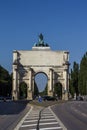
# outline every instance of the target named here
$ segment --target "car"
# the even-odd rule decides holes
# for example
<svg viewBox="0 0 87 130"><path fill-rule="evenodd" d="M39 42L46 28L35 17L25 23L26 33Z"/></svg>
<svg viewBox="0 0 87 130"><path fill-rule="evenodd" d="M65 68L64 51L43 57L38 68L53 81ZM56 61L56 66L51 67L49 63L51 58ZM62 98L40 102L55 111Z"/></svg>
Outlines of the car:
<svg viewBox="0 0 87 130"><path fill-rule="evenodd" d="M2 96L0 96L0 100L1 102L4 101L5 103L6 99L6 98Z"/></svg>
<svg viewBox="0 0 87 130"><path fill-rule="evenodd" d="M46 95L41 98L45 101L57 101L57 98L52 96L48 96Z"/></svg>
<svg viewBox="0 0 87 130"><path fill-rule="evenodd" d="M6 102L7 101L11 101L12 99L13 98L9 96L5 97L6 96L2 97L4 96L0 96L0 100L2 103L2 101Z"/></svg>
<svg viewBox="0 0 87 130"><path fill-rule="evenodd" d="M78 101L83 101L84 100L82 96L77 96L76 99Z"/></svg>
<svg viewBox="0 0 87 130"><path fill-rule="evenodd" d="M0 96L0 100L4 100L4 97L2 96Z"/></svg>

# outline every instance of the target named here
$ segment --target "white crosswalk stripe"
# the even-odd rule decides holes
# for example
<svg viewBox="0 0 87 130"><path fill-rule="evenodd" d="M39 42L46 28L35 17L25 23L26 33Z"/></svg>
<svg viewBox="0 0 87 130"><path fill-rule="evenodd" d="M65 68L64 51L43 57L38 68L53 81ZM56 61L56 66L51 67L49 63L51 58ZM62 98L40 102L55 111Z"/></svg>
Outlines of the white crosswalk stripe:
<svg viewBox="0 0 87 130"><path fill-rule="evenodd" d="M58 121L56 119L54 115L49 108L35 107L37 108L33 108L29 114L27 114L26 118L24 120L21 124L20 126L19 124L19 129L17 126L16 130L63 130L63 129L60 125Z"/></svg>

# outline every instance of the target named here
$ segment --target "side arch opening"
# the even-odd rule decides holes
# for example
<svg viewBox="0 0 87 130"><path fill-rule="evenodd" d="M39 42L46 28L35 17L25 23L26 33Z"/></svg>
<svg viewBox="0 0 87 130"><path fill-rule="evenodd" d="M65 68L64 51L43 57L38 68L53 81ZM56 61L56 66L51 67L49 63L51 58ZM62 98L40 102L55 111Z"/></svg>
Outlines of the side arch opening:
<svg viewBox="0 0 87 130"><path fill-rule="evenodd" d="M27 97L27 84L25 82L21 82L19 86L19 99L26 99Z"/></svg>
<svg viewBox="0 0 87 130"><path fill-rule="evenodd" d="M59 81L58 83L55 83L54 88L54 95L58 97L58 99L62 100L62 85Z"/></svg>

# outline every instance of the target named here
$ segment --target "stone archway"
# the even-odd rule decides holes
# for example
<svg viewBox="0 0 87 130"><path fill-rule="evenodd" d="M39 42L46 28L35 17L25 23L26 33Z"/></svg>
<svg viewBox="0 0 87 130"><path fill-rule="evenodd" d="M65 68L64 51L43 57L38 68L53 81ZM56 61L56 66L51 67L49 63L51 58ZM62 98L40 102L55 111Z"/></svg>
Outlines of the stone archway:
<svg viewBox="0 0 87 130"><path fill-rule="evenodd" d="M27 85L27 98L28 100L32 100L34 96L34 78L35 74L39 72L43 72L47 75L48 79L48 94L49 96L53 96L54 94L54 85L59 82L61 82L62 86L62 99L64 100L68 100L69 82L69 52L67 51L52 51L50 47L47 43L45 44L43 39L43 35L41 33L39 37L38 43L34 45L30 51L18 50L13 51L13 88L12 95L14 98L14 100L18 100L19 98L19 87L21 82L25 82Z"/></svg>

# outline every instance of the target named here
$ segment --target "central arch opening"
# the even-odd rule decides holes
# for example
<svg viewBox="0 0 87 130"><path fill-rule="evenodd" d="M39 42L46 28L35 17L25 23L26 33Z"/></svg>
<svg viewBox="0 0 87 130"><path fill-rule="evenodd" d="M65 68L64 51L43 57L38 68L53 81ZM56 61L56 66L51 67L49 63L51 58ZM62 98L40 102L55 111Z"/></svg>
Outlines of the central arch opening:
<svg viewBox="0 0 87 130"><path fill-rule="evenodd" d="M34 94L35 96L35 92L38 88L38 95L44 96L42 95L47 95L47 87L48 83L47 85L48 81L48 78L46 74L42 72L40 72L36 74L34 78L34 83L35 81L34 88Z"/></svg>

